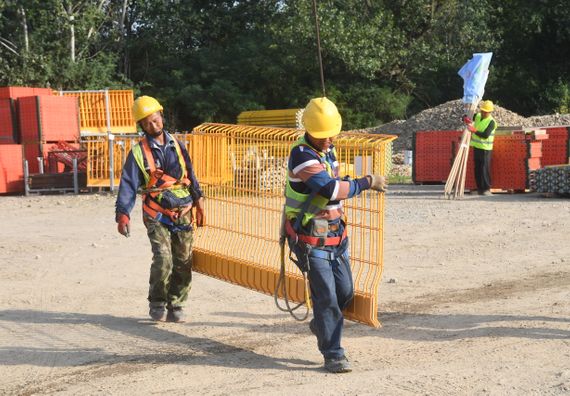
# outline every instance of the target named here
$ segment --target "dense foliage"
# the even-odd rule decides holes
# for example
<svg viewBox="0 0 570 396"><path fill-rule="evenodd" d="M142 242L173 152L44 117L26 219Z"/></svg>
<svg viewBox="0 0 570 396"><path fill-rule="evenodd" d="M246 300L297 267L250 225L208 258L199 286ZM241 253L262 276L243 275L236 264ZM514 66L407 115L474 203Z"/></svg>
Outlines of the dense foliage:
<svg viewBox="0 0 570 396"><path fill-rule="evenodd" d="M243 110L303 107L310 97L322 94L315 40L315 27L311 0L5 0L0 3L0 85L50 86L55 89L135 88L137 92L156 96L166 106L170 128L187 129L203 121L235 122L236 116ZM565 0L482 0L477 2L462 0L318 0L318 8L327 96L337 103L343 115L345 128L367 127L408 116L422 109L462 96L462 81L456 71L476 52L494 52L486 94L503 106L525 115L567 112L570 105L570 10Z"/></svg>

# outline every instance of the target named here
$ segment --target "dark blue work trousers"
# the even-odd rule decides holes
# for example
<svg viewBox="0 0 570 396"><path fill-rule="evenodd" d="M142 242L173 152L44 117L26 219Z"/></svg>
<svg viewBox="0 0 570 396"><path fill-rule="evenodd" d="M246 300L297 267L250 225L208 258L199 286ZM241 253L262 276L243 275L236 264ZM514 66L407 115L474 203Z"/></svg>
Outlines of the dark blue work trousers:
<svg viewBox="0 0 570 396"><path fill-rule="evenodd" d="M352 274L349 262L348 239L346 239L338 246L318 248L314 247L310 249L308 256L310 269L308 274L310 286L314 317L318 343L318 347L325 359L344 357L344 350L341 346L341 341L344 317L341 311L347 307L353 298L354 292Z"/></svg>

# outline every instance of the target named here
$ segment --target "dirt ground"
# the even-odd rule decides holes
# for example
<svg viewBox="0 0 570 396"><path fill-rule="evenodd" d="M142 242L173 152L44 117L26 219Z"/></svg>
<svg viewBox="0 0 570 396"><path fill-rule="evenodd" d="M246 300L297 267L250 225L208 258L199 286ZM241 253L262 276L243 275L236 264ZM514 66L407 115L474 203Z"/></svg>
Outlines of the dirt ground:
<svg viewBox="0 0 570 396"><path fill-rule="evenodd" d="M350 322L345 325L344 345L355 371L337 376L322 371L322 360L307 324L297 322L275 308L272 298L196 273L188 305L189 321L183 324L149 322L146 298L151 251L136 206L131 239L117 235L114 220L114 196L107 194L62 195L0 198L0 394L126 395L131 394L284 394L338 395L475 394L570 394L570 199L543 198L535 194L497 194L491 197L467 196L461 202L441 199L443 186L393 186L387 195L386 208L384 273L379 293L381 328L375 329Z"/></svg>

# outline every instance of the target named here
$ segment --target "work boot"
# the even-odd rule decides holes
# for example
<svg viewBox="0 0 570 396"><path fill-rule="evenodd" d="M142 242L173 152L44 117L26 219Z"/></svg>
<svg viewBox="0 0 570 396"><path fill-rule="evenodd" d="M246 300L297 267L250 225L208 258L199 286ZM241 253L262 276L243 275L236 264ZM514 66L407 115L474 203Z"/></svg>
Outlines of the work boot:
<svg viewBox="0 0 570 396"><path fill-rule="evenodd" d="M164 303L150 303L149 306L149 316L155 321L164 321L166 312L165 305Z"/></svg>
<svg viewBox="0 0 570 396"><path fill-rule="evenodd" d="M325 358L324 368L328 371L332 373L344 373L351 372L352 369L348 360L345 356L338 358Z"/></svg>
<svg viewBox="0 0 570 396"><path fill-rule="evenodd" d="M166 319L169 322L179 323L183 323L185 320L185 314L182 307L168 307L168 311Z"/></svg>

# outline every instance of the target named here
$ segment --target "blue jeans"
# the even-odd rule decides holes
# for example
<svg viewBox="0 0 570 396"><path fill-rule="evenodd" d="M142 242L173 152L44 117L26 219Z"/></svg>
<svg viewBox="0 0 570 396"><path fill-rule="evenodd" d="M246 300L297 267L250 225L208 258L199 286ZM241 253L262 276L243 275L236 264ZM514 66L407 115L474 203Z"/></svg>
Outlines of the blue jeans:
<svg viewBox="0 0 570 396"><path fill-rule="evenodd" d="M344 350L341 346L341 339L344 319L342 311L352 300L354 293L352 274L349 262L348 239L346 239L338 246L318 248L314 247L309 250L308 257L310 269L308 274L311 292L313 307L315 329L317 334L318 347L325 359L344 357ZM292 246L293 250L298 257L303 254L302 249Z"/></svg>

